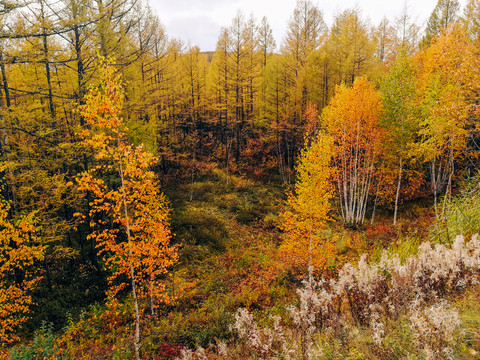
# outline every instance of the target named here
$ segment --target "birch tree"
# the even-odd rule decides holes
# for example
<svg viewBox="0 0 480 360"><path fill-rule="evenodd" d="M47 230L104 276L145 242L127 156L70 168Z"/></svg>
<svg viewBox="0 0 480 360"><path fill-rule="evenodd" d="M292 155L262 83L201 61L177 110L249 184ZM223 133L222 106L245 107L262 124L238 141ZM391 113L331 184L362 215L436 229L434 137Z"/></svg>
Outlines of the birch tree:
<svg viewBox="0 0 480 360"><path fill-rule="evenodd" d="M84 143L94 151L97 165L83 174L76 180L81 191L90 191L94 196L88 216L95 230L88 236L95 239L97 248L104 258L105 264L110 273L108 279L110 286L108 295L114 299L123 288L130 287L134 304L135 318L135 339L134 344L136 359L140 359L140 301L145 298L150 306L151 314L154 315L158 301L168 299L163 293L164 287L160 281L160 277L177 258L176 247L170 245L171 234L168 225L168 217L169 209L164 196L159 192L154 173L148 169L154 161L153 156L144 150L142 146L134 147L126 141L126 129L123 124L122 109L124 97L121 83L113 66L108 64L101 68L102 85L100 89L92 89L86 96L85 104L79 108L89 128L82 132ZM117 182L113 183L104 180L101 175L115 176ZM80 218L88 218L79 214Z"/></svg>
<svg viewBox="0 0 480 360"><path fill-rule="evenodd" d="M368 201L370 196L376 168L380 155L380 147L383 137L383 132L379 124L382 107L380 95L370 83L364 78L358 78L351 88L344 86L337 87L337 91L327 108L324 109L323 119L327 132L333 137L335 144L333 150L333 164L336 169L334 180L338 198L341 216L345 223L351 226L357 226L363 224L366 214Z"/></svg>

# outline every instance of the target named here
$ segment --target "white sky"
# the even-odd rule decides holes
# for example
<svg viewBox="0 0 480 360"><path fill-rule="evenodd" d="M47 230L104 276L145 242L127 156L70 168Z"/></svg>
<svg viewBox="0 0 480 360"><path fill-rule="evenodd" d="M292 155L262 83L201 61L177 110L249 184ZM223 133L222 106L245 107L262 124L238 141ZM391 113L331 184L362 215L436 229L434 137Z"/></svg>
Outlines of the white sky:
<svg viewBox="0 0 480 360"><path fill-rule="evenodd" d="M278 47L282 42L285 35L288 22L296 4L296 0L150 0L150 5L158 14L162 23L165 27L169 38L175 38L181 40L187 44L199 46L202 51L215 51L215 46L222 26L229 26L237 11L241 10L247 18L252 13L258 22L263 16L267 16ZM402 14L405 2L400 0L312 0L322 11L327 25L331 25L333 17L340 11L357 6L362 10L364 20L369 18L374 26L385 16L391 20ZM435 7L437 0L408 0L407 5L409 15L420 25L424 24ZM460 0L462 11L466 0Z"/></svg>

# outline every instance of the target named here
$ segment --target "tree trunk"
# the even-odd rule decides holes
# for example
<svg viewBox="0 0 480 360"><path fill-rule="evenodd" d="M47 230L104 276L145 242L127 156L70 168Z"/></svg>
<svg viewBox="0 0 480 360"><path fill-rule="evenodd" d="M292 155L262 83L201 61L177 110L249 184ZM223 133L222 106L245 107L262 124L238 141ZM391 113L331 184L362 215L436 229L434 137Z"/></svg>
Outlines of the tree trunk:
<svg viewBox="0 0 480 360"><path fill-rule="evenodd" d="M13 172L10 165L7 168L8 176L11 181L10 185L6 180L6 190L7 194L9 193L8 189L10 189L11 197L12 197L13 211L17 215L19 211L17 198L16 195L17 192L14 179L15 180ZM6 105L8 109L11 106L11 102L6 73L5 66L3 62L3 55L0 48L0 64L2 75L3 88L5 93ZM2 150L6 156L4 158L8 159L11 150L6 126L5 121L3 117L3 113L0 112L0 123L2 128L3 144L4 148ZM1 104L2 109L4 104ZM0 98L1 101L1 95Z"/></svg>
<svg viewBox="0 0 480 360"><path fill-rule="evenodd" d="M400 194L401 184L403 172L403 161L402 157L400 157L399 162L399 172L397 185L395 201L394 216L393 223L395 226L397 222L398 206L399 198Z"/></svg>
<svg viewBox="0 0 480 360"><path fill-rule="evenodd" d="M0 65L2 76L3 88L5 93L6 105L8 109L11 105L11 99L9 91L8 82L6 74L6 70L5 65L3 61L3 54L0 48Z"/></svg>
<svg viewBox="0 0 480 360"><path fill-rule="evenodd" d="M48 58L48 44L47 37L45 34L43 37L43 41L44 49L43 47L44 54L45 68L47 81L48 89L48 93L49 109L51 116L51 117L54 121L55 118L55 110L53 100L53 94L51 81L51 77L50 64ZM55 128L55 123L54 126Z"/></svg>
<svg viewBox="0 0 480 360"><path fill-rule="evenodd" d="M43 32L42 36L43 44L43 50L45 69L46 76L48 88L48 93L49 109L52 120L56 119L55 118L55 110L53 102L53 94L51 81L51 77L50 64L48 56L48 46L47 29L43 26L42 30ZM41 19L43 24L45 23L45 19L44 6L43 0L40 1L41 9ZM54 122L54 128L56 125Z"/></svg>
<svg viewBox="0 0 480 360"><path fill-rule="evenodd" d="M437 198L438 188L438 184L436 176L435 165L435 160L434 158L431 162L431 171L432 191L434 195L434 207L435 211L436 219L438 219Z"/></svg>
<svg viewBox="0 0 480 360"><path fill-rule="evenodd" d="M135 355L136 360L140 360L140 322L139 307L136 289L135 272L134 270L132 257L133 257L131 240L131 236L127 203L125 193L125 189L123 167L120 158L119 165L119 174L121 179L122 193L122 198L124 211L124 215L126 220L126 228L128 245L129 253L129 266L131 281L132 291L132 295L134 303L135 315L135 339L134 343Z"/></svg>
<svg viewBox="0 0 480 360"><path fill-rule="evenodd" d="M77 103L83 105L84 103L85 88L84 83L84 67L82 51L81 42L81 38L80 31L78 25L74 25L75 46L74 44L76 56L77 70L77 85L78 87L77 91L76 96ZM82 128L85 126L85 121L83 117L84 116L80 116L80 124Z"/></svg>
<svg viewBox="0 0 480 360"><path fill-rule="evenodd" d="M448 201L451 197L451 192L452 180L454 172L454 165L453 150L451 150L451 153L449 157L449 167L450 169L448 179L447 186L444 198L444 200L442 208L442 217L443 215L444 217L446 208Z"/></svg>

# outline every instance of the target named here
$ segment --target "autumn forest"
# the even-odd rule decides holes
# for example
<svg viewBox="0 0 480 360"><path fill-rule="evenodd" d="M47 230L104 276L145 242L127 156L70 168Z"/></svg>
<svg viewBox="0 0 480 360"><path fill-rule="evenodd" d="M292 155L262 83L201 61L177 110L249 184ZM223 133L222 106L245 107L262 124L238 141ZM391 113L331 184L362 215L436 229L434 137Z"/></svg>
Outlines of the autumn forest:
<svg viewBox="0 0 480 360"><path fill-rule="evenodd" d="M359 7L336 12L331 23L326 22L320 6L309 0L298 0L282 39L275 39L268 18L247 17L241 10L219 34L215 51L207 52L168 36L168 30L145 0L1 0L0 13L0 359L352 359L478 359L480 355L480 59L480 1L439 0L425 24L417 23L405 4L403 14L374 24Z"/></svg>

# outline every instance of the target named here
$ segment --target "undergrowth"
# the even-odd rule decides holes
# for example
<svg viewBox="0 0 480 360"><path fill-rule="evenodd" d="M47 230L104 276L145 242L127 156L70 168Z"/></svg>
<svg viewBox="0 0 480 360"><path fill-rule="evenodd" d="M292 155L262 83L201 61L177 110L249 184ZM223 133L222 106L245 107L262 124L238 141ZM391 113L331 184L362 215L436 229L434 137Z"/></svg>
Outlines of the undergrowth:
<svg viewBox="0 0 480 360"><path fill-rule="evenodd" d="M424 284L421 291L413 292L414 279L399 275L424 254L434 249L419 246L438 229L432 231L433 213L429 207L416 204L403 213L397 225L393 226L388 214L378 214L375 222L354 230L332 222L329 232L337 234L337 252L327 271L315 272L325 280L319 282L289 268L277 253L281 235L277 229L277 214L282 212L285 201L285 190L278 186L260 183L237 176L228 176L218 171L197 178L192 182L166 187L165 191L172 202L172 230L181 249L180 260L164 279L171 303L162 307L155 319L147 319L142 327L142 353L144 359L296 359L427 359L435 349L448 349L448 356L457 359L478 359L480 352L478 329L480 322L480 291L477 286L466 283L431 282L432 268L417 277L417 287ZM133 355L131 332L131 303L127 297L115 311L102 305L92 305L81 312L72 314L66 326L56 334L51 326L43 327L30 342L11 348L9 359L131 359ZM453 330L447 334L438 329L427 338L421 338L422 326L433 326L430 313L446 313ZM454 201L471 204L462 194ZM259 334L253 340L248 340L254 330ZM463 267L459 273L464 277L469 270ZM311 319L305 309L314 311L315 315ZM424 256L422 261L428 263L430 258ZM429 344L431 338L440 340Z"/></svg>

